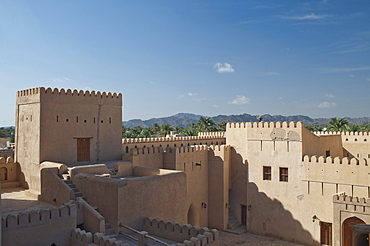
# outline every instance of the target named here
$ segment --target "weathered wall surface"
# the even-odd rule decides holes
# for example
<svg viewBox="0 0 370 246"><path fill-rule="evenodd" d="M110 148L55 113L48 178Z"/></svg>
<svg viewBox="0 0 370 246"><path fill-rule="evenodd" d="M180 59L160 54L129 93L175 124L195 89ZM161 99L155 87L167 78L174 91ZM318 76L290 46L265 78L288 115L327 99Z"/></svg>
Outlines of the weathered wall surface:
<svg viewBox="0 0 370 246"><path fill-rule="evenodd" d="M303 126L302 131L302 140L303 138L302 145L303 150L302 151L303 155L307 155L312 156L312 155L325 156L327 151L330 151L330 156L335 157L343 157L343 150L342 139L339 134L333 135L318 135L314 134L305 128Z"/></svg>
<svg viewBox="0 0 370 246"><path fill-rule="evenodd" d="M142 229L144 218L151 216L153 216L169 220L185 223L187 219L186 215L187 211L186 202L186 195L187 191L186 184L186 175L181 172L172 172L167 170L162 174L130 179L124 179L116 181L122 184L118 189L118 219L121 223L137 229Z"/></svg>
<svg viewBox="0 0 370 246"><path fill-rule="evenodd" d="M209 202L208 211L208 227L211 228L223 229L227 229L227 227L229 216L229 197L230 175L230 170L231 152L229 146L222 145L220 146L211 146L208 152L208 204Z"/></svg>
<svg viewBox="0 0 370 246"><path fill-rule="evenodd" d="M89 203L91 205L98 208L100 213L105 217L106 221L110 223L113 229L118 233L118 199L120 198L118 192L118 187L126 185L125 182L120 182L116 180L105 177L97 177L93 174L79 173L72 177L73 182L83 195Z"/></svg>
<svg viewBox="0 0 370 246"><path fill-rule="evenodd" d="M17 245L21 246L23 245L28 246L51 245L54 243L59 246L69 246L70 244L71 234L72 230L76 228L76 219L77 215L76 206L71 204L56 208L52 208L48 210L32 211L28 213L20 213L16 215L10 214L3 218L2 219L2 241L3 245Z"/></svg>

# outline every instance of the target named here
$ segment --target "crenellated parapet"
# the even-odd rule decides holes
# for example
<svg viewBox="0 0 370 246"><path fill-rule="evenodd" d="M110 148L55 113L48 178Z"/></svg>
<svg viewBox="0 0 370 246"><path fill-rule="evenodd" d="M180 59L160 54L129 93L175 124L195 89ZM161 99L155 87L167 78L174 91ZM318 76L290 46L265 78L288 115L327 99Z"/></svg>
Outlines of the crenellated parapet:
<svg viewBox="0 0 370 246"><path fill-rule="evenodd" d="M312 132L316 135L319 136L323 136L340 135L342 139L343 143L349 142L352 143L370 143L370 132L342 132L322 131L320 132Z"/></svg>
<svg viewBox="0 0 370 246"><path fill-rule="evenodd" d="M39 87L30 89L18 91L17 94L17 103L28 102L37 102L44 101L42 102L63 103L67 103L76 102L84 104L107 104L122 106L122 94L118 93L89 91L65 89Z"/></svg>
<svg viewBox="0 0 370 246"><path fill-rule="evenodd" d="M152 154L163 153L163 148L161 147L147 147L143 148L133 148L130 150L130 154L133 155L143 155Z"/></svg>
<svg viewBox="0 0 370 246"><path fill-rule="evenodd" d="M149 143L168 142L178 142L185 141L204 140L209 140L213 139L224 138L223 134L222 136L213 135L215 136L209 135L203 135L201 136L195 136L175 137L169 137L149 138L123 138L122 140L122 144L128 144L145 143Z"/></svg>
<svg viewBox="0 0 370 246"><path fill-rule="evenodd" d="M45 210L33 211L27 212L23 212L16 214L10 214L2 218L2 228L3 230L35 226L43 224L47 224L61 221L68 218L77 216L77 208L75 204L67 204L61 206L57 208L56 207Z"/></svg>
<svg viewBox="0 0 370 246"><path fill-rule="evenodd" d="M177 147L169 148L170 150L170 152L183 153L197 152L201 152L208 151L208 146L206 145L197 145L193 146L187 146Z"/></svg>
<svg viewBox="0 0 370 246"><path fill-rule="evenodd" d="M303 162L306 164L310 163L319 164L336 164L351 165L355 165L368 166L367 160L365 159L349 158L345 157L343 158L337 157L333 158L329 156L330 157L319 156L319 157L315 155L313 156L309 156L307 155L303 157Z"/></svg>
<svg viewBox="0 0 370 246"><path fill-rule="evenodd" d="M86 246L92 243L93 243L93 237L91 232L87 232L84 230L79 229L81 228L77 228L73 230L72 231L71 239L72 245L81 245Z"/></svg>
<svg viewBox="0 0 370 246"><path fill-rule="evenodd" d="M177 223L172 221L157 219L149 217L144 220L143 230L147 231L150 234L160 237L166 238L173 241L178 242L182 242L181 246L182 245L194 245L204 246L209 245L218 239L219 235L218 231L214 229L209 229L206 227L201 228L197 226L193 226L189 224Z"/></svg>
<svg viewBox="0 0 370 246"><path fill-rule="evenodd" d="M355 197L350 196L343 194L335 194L333 197L333 202L336 203L348 204L366 206L370 206L370 199Z"/></svg>
<svg viewBox="0 0 370 246"><path fill-rule="evenodd" d="M303 180L309 181L339 184L354 186L368 186L368 175L370 168L367 163L366 159L362 159L352 158L350 159L346 157L342 158L337 157L333 158L332 157L314 156L303 156L303 164L304 176Z"/></svg>
<svg viewBox="0 0 370 246"><path fill-rule="evenodd" d="M225 136L225 132L223 131L220 131L216 132L200 132L199 131L198 136L215 137L220 138L224 138Z"/></svg>
<svg viewBox="0 0 370 246"><path fill-rule="evenodd" d="M0 157L0 164L7 164L14 163L14 159L11 157L3 158L5 157Z"/></svg>
<svg viewBox="0 0 370 246"><path fill-rule="evenodd" d="M234 123L227 123L226 128L251 128L292 128L290 129L298 128L300 129L303 125L301 122L238 122Z"/></svg>

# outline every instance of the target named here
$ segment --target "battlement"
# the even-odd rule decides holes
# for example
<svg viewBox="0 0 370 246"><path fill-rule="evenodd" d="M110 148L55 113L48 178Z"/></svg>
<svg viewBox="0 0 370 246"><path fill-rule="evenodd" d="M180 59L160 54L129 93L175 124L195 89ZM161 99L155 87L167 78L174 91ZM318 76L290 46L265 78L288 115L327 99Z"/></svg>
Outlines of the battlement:
<svg viewBox="0 0 370 246"><path fill-rule="evenodd" d="M5 164L14 163L14 159L11 157L3 158L5 157L0 157L0 164Z"/></svg>
<svg viewBox="0 0 370 246"><path fill-rule="evenodd" d="M351 159L346 157L342 158L337 157L333 158L329 156L329 157L320 156L318 157L315 155L310 157L310 156L307 155L303 157L303 162L306 163L325 164L336 164L353 165L368 166L367 161L366 159L362 159L352 158Z"/></svg>
<svg viewBox="0 0 370 246"><path fill-rule="evenodd" d="M354 197L343 194L335 194L333 197L333 202L335 203L339 203L355 205L366 206L370 206L370 199L361 198L357 197Z"/></svg>
<svg viewBox="0 0 370 246"><path fill-rule="evenodd" d="M303 124L304 123L298 122L238 122L234 123L227 123L226 127L227 129L244 128L290 128L302 128Z"/></svg>
<svg viewBox="0 0 370 246"><path fill-rule="evenodd" d="M177 142L184 141L202 140L215 139L220 138L224 138L224 136L221 137L216 135L206 135L202 136L196 136L176 137L171 137L165 138L167 137L153 138L130 138L132 139L127 138L123 138L122 140L122 144L127 144L144 143L148 143L167 142L174 142L179 141Z"/></svg>
<svg viewBox="0 0 370 246"><path fill-rule="evenodd" d="M156 219L149 217L144 220L143 230L147 231L150 234L169 239L170 240L178 242L183 242L183 245L198 245L202 246L209 245L213 242L217 240L219 236L218 231L214 229L211 230L206 227L201 228L197 226L193 226L189 224L176 223L172 221Z"/></svg>
<svg viewBox="0 0 370 246"><path fill-rule="evenodd" d="M189 146L175 147L169 148L170 150L170 152L183 153L195 152L208 151L208 146L206 145L197 145L195 146Z"/></svg>
<svg viewBox="0 0 370 246"><path fill-rule="evenodd" d="M130 154L133 155L150 154L163 153L163 148L161 147L146 147L144 148L134 148L130 150Z"/></svg>
<svg viewBox="0 0 370 246"><path fill-rule="evenodd" d="M2 230L11 229L25 227L29 227L38 225L43 224L57 222L65 219L72 216L77 216L77 208L75 204L67 204L61 206L57 208L51 208L47 210L31 211L26 213L22 212L18 214L10 214L3 218L2 219Z"/></svg>
<svg viewBox="0 0 370 246"><path fill-rule="evenodd" d="M87 232L84 230L79 229L81 228L74 228L76 229L72 230L72 234L71 236L72 242L76 242L84 245L85 244L87 245L93 243L93 237L91 232Z"/></svg>
<svg viewBox="0 0 370 246"><path fill-rule="evenodd" d="M215 137L219 138L223 138L225 137L225 133L224 131L221 131L217 132L200 132L199 131L198 136Z"/></svg>
<svg viewBox="0 0 370 246"><path fill-rule="evenodd" d="M337 131L339 132L331 131L317 131L313 132L314 134L319 135L335 135L352 136L370 136L370 132L343 132Z"/></svg>
<svg viewBox="0 0 370 246"><path fill-rule="evenodd" d="M28 102L45 102L68 103L81 103L88 104L86 103L95 104L107 104L122 105L122 93L101 92L77 90L52 88L37 87L39 88L35 88L23 90L17 92L17 103Z"/></svg>
<svg viewBox="0 0 370 246"><path fill-rule="evenodd" d="M223 151L229 151L230 149L230 145L212 145L207 147L210 147L208 148L216 152Z"/></svg>

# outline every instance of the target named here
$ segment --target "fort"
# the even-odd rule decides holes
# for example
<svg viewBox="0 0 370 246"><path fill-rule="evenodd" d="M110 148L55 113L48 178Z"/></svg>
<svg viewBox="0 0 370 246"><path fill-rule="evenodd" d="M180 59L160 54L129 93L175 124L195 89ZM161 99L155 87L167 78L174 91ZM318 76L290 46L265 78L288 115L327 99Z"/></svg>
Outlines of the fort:
<svg viewBox="0 0 370 246"><path fill-rule="evenodd" d="M3 198L2 203L1 245L56 245L60 246L125 245L218 245L219 230L233 230L240 228L252 233L281 239L306 245L332 245L336 246L369 245L369 234L354 232L354 226L360 224L370 224L370 134L366 132L355 133L341 132L309 132L301 122L264 122L228 123L225 132L201 132L199 136L185 137L122 139L122 95L118 93L95 92L46 88L40 87L17 92L15 151L14 157L0 157L0 175ZM9 211L13 189L21 190L28 197L48 208L32 210L20 205Z"/></svg>

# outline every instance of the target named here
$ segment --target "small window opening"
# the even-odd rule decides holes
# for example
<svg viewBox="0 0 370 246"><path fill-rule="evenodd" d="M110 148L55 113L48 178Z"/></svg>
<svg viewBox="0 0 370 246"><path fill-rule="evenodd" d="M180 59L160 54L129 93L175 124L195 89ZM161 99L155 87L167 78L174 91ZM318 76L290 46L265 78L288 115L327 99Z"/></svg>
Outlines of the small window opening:
<svg viewBox="0 0 370 246"><path fill-rule="evenodd" d="M288 168L282 167L279 168L280 174L280 182L288 182Z"/></svg>
<svg viewBox="0 0 370 246"><path fill-rule="evenodd" d="M263 166L263 180L271 180L271 166Z"/></svg>

